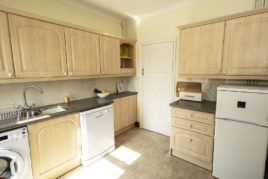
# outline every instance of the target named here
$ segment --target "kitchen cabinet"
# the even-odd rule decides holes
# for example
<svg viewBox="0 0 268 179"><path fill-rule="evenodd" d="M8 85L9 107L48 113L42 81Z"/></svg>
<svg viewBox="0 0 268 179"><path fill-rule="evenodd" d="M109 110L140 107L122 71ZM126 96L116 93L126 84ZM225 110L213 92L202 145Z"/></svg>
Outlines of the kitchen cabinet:
<svg viewBox="0 0 268 179"><path fill-rule="evenodd" d="M129 40L120 40L120 74L135 74L136 72L136 58L135 51L135 41Z"/></svg>
<svg viewBox="0 0 268 179"><path fill-rule="evenodd" d="M268 13L264 13L235 19L228 20L226 24L225 44L224 48L225 50L224 57L224 74L229 75L247 75L245 76L254 75L268 75L268 20Z"/></svg>
<svg viewBox="0 0 268 179"><path fill-rule="evenodd" d="M101 74L104 75L115 75L120 73L120 40L115 38L104 36L100 36L100 50L101 68Z"/></svg>
<svg viewBox="0 0 268 179"><path fill-rule="evenodd" d="M79 114L73 114L65 116L28 125L28 131L29 139L31 154L32 167L34 178L38 179L47 178L56 178L60 176L70 170L80 165L81 146L80 141L80 135Z"/></svg>
<svg viewBox="0 0 268 179"><path fill-rule="evenodd" d="M2 12L0 12L0 78L10 78L14 77L14 70L13 65L11 48L9 32L8 25L7 14Z"/></svg>
<svg viewBox="0 0 268 179"><path fill-rule="evenodd" d="M179 74L212 75L221 74L221 68L223 47L224 34L225 22L217 22L219 23L214 23L206 25L199 26L191 28L184 29L180 31L180 48L179 59L180 57L179 64Z"/></svg>
<svg viewBox="0 0 268 179"><path fill-rule="evenodd" d="M66 45L67 51L68 76L73 76L94 75L99 75L100 73L100 67L99 46L99 35L92 33L75 29L67 28L65 28Z"/></svg>
<svg viewBox="0 0 268 179"><path fill-rule="evenodd" d="M5 83L30 82L39 81L50 81L70 79L83 79L100 77L131 76L136 75L135 44L136 40L127 39L94 30L80 26L56 20L43 17L37 15L8 8L0 7L0 72L0 84ZM129 47L128 56L124 56L120 59L120 45Z"/></svg>
<svg viewBox="0 0 268 179"><path fill-rule="evenodd" d="M124 97L120 98L117 98L113 100L115 102L113 103L114 109L114 127L115 133L116 135L121 133L130 128L133 127L137 119L137 95L133 95Z"/></svg>
<svg viewBox="0 0 268 179"><path fill-rule="evenodd" d="M51 77L56 77L63 76L67 75L66 52L65 46L64 27L50 23L16 15L10 14L8 16L10 28L11 41L12 45L14 62L16 74L16 77L21 78Z"/></svg>
<svg viewBox="0 0 268 179"><path fill-rule="evenodd" d="M213 141L214 133L214 119L215 115L213 114L183 109L177 108L172 107L171 112L171 133L170 140L171 154L175 156L183 159L205 168L209 170L212 170Z"/></svg>
<svg viewBox="0 0 268 179"><path fill-rule="evenodd" d="M120 98L117 98L113 100L114 116L114 129L115 133L119 131L121 128L121 117L120 119L121 115L120 113L121 109L121 102Z"/></svg>
<svg viewBox="0 0 268 179"><path fill-rule="evenodd" d="M268 79L268 16L268 8L264 8L226 16L186 25L180 26L180 38L179 67L179 76L183 77L208 78L233 79L266 80Z"/></svg>

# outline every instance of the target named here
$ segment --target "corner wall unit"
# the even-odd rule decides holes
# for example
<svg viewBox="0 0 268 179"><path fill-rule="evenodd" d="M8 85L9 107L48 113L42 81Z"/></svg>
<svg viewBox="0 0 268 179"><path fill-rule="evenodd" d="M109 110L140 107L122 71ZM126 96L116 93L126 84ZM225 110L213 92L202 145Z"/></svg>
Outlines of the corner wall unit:
<svg viewBox="0 0 268 179"><path fill-rule="evenodd" d="M135 51L135 41L127 40L121 40L120 43L120 73L123 74L135 74L136 70L136 66Z"/></svg>

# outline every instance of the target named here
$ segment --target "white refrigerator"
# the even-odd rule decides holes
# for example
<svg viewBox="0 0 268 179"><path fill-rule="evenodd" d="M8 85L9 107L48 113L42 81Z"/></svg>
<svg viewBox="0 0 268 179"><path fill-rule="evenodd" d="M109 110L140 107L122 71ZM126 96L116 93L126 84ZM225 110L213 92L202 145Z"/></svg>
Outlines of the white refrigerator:
<svg viewBox="0 0 268 179"><path fill-rule="evenodd" d="M220 86L217 90L216 122L214 143L213 166L213 176L214 176L220 179L263 179L264 177L267 150L268 132L268 88L235 86Z"/></svg>

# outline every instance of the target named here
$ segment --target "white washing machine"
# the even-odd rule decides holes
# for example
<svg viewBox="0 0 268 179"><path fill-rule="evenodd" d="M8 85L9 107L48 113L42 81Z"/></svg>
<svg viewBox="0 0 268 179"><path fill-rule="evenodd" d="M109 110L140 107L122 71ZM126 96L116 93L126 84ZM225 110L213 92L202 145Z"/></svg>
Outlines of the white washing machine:
<svg viewBox="0 0 268 179"><path fill-rule="evenodd" d="M9 131L1 133L0 134L0 178L11 179L31 179L33 178L32 173L31 161L30 156L30 151L29 147L28 138L27 128L23 126L23 128L16 129Z"/></svg>

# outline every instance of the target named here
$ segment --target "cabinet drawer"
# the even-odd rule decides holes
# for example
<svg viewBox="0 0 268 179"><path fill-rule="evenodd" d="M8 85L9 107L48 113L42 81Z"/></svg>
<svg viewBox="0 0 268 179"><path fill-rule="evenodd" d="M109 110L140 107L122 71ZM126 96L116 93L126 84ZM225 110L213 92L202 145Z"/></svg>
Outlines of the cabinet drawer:
<svg viewBox="0 0 268 179"><path fill-rule="evenodd" d="M176 153L180 154L181 158L185 158L183 156L187 157L187 156L192 158L191 162L199 161L204 162L210 164L212 163L212 157L213 139L212 137L206 136L192 132L181 129L174 127L172 127L171 136L171 148L175 150L177 152Z"/></svg>
<svg viewBox="0 0 268 179"><path fill-rule="evenodd" d="M200 112L193 111L184 109L176 108L172 108L172 116L190 120L207 124L209 124L213 125L214 123L214 114L212 114Z"/></svg>
<svg viewBox="0 0 268 179"><path fill-rule="evenodd" d="M177 127L199 133L211 136L213 136L214 131L214 127L211 125L204 124L192 121L179 118L175 117L172 117L172 126Z"/></svg>

